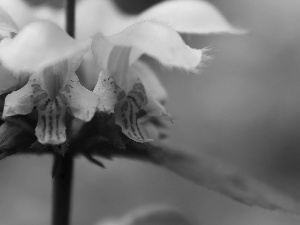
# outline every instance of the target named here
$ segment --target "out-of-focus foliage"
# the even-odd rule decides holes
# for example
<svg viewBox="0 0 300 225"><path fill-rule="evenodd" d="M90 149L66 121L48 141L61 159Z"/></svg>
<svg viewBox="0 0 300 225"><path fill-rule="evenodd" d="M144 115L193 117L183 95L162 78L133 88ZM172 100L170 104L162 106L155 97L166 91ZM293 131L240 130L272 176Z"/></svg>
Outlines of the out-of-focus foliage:
<svg viewBox="0 0 300 225"><path fill-rule="evenodd" d="M191 222L180 213L170 207L162 206L156 205L158 206L152 205L154 206L144 206L125 215L120 218L116 219L108 219L103 221L96 225L191 225Z"/></svg>

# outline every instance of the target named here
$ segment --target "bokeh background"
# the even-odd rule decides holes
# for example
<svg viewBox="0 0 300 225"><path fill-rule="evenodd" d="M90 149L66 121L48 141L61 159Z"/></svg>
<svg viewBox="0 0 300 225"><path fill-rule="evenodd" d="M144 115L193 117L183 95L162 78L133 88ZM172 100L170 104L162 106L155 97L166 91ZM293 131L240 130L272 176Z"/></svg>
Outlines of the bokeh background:
<svg viewBox="0 0 300 225"><path fill-rule="evenodd" d="M161 79L169 93L168 111L175 117L168 142L184 149L209 155L236 166L240 170L290 194L300 199L300 54L300 2L296 0L225 0L210 1L235 25L249 29L251 33L246 36L214 35L207 35L193 42L195 47L213 47L209 54L215 58L206 64L200 75L184 74L176 70L161 73ZM108 169L103 170L89 163L84 158L76 160L73 220L74 225L92 225L107 217L119 216L133 209L146 204L159 203L172 205L184 213L197 225L300 225L300 218L279 212L272 212L261 209L248 207L188 182L165 170L140 162L124 160L104 161ZM51 175L52 159L48 157L18 156L0 162L0 225L50 225L51 197ZM137 13L157 1L117 0L118 4L128 13ZM56 7L61 7L61 1L47 1ZM36 4L42 4L39 0L32 1Z"/></svg>

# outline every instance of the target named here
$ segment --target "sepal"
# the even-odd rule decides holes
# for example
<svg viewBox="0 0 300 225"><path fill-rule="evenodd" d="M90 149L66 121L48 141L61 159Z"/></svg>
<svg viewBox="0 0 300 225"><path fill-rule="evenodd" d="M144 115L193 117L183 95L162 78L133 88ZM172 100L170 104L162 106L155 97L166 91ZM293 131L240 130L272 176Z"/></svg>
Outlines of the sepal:
<svg viewBox="0 0 300 225"><path fill-rule="evenodd" d="M4 122L0 127L0 160L2 157L2 159L8 156L16 154L30 147L36 140L36 138L34 134L34 129L31 123L32 123L28 118L22 117L15 117L13 118L8 119L10 120Z"/></svg>

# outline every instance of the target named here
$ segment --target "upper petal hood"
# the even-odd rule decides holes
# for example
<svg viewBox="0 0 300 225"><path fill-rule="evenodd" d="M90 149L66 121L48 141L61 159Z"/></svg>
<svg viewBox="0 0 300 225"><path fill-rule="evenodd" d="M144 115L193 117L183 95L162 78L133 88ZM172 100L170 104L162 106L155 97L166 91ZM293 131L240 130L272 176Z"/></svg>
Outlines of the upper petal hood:
<svg viewBox="0 0 300 225"><path fill-rule="evenodd" d="M107 35L115 34L119 32L131 24L132 24L131 16L125 14L120 11L117 7L112 0L85 0L78 2L76 9L76 37L80 39L84 39L89 37L97 32L101 31L103 33Z"/></svg>
<svg viewBox="0 0 300 225"><path fill-rule="evenodd" d="M62 10L53 8L48 5L32 5L27 2L29 1L23 0L0 0L0 7L2 7L13 19L17 25L21 28L27 25L32 22L43 19L48 20L60 25L62 27L64 23L63 18L64 18Z"/></svg>
<svg viewBox="0 0 300 225"><path fill-rule="evenodd" d="M90 48L90 40L78 41L70 37L60 28L56 24L45 21L41 21L32 23L25 27L15 38L5 45L0 46L0 59L5 66L17 72L20 71L37 71L50 65L52 65L67 58L71 58L78 54L82 55Z"/></svg>
<svg viewBox="0 0 300 225"><path fill-rule="evenodd" d="M199 0L178 0L166 1L156 4L140 14L135 16L128 15L121 12L111 0L86 0L79 3L77 13L78 24L76 28L77 32L79 38L86 38L98 31L100 31L107 35L112 35L139 21L146 19L154 19L168 24L178 32L200 34L221 33L240 34L245 32L244 30L233 27L215 7L208 2Z"/></svg>
<svg viewBox="0 0 300 225"><path fill-rule="evenodd" d="M171 0L165 1L153 6L144 12L139 16L142 18L156 18L160 20L165 22L174 28L176 31L184 33L206 34L215 33L222 33L241 34L245 32L245 31L241 29L237 29L232 26L219 11L219 10L210 3L205 1L197 0Z"/></svg>
<svg viewBox="0 0 300 225"><path fill-rule="evenodd" d="M149 55L155 58L165 65L178 67L189 70L197 68L201 61L202 57L202 51L198 49L193 49L186 45L177 32L167 25L154 21L143 21L137 23L114 35L105 37L100 32L94 36L92 43L92 50L99 67L107 67L108 59L112 50L115 46L130 47L132 50L129 62L144 53Z"/></svg>

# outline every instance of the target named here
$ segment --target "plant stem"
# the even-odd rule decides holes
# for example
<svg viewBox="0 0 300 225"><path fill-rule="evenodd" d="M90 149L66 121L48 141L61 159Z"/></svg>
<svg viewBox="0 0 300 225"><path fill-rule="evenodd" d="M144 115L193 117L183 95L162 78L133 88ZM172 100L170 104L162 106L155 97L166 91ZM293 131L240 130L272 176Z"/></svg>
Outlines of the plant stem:
<svg viewBox="0 0 300 225"><path fill-rule="evenodd" d="M54 156L54 165L53 188L53 197L52 214L53 212L52 219L52 225L70 225L71 203L72 189L73 167L73 156L67 154L63 156L57 153Z"/></svg>
<svg viewBox="0 0 300 225"><path fill-rule="evenodd" d="M52 225L70 225L71 205L72 190L72 186L74 162L73 156L67 152L64 156L57 153L54 154L53 175L53 183L52 216ZM76 0L66 0L65 4L66 18L66 30L68 34L73 38L75 34L75 10Z"/></svg>
<svg viewBox="0 0 300 225"><path fill-rule="evenodd" d="M66 30L68 34L72 37L76 36L75 35L75 12L76 0L66 0L65 4L66 18Z"/></svg>

